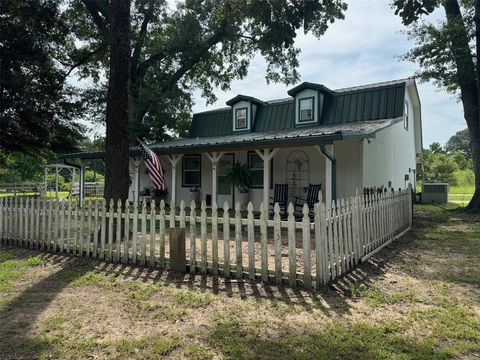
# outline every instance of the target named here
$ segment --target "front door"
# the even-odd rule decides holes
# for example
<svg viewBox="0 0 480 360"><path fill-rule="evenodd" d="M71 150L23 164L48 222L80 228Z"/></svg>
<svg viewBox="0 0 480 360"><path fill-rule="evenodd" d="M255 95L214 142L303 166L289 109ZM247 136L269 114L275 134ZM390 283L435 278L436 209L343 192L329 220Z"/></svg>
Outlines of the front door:
<svg viewBox="0 0 480 360"><path fill-rule="evenodd" d="M231 209L234 203L234 189L232 185L228 184L226 180L227 176L231 169L234 163L234 154L224 154L218 162L217 167L217 186L218 190L217 201L217 205L219 208L223 208L224 202L227 201Z"/></svg>

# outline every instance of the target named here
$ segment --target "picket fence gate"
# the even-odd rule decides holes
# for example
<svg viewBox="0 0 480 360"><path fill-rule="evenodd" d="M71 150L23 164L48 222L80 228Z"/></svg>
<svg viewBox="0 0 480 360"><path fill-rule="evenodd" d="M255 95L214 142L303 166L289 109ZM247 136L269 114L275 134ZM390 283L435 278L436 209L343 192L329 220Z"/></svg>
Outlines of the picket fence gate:
<svg viewBox="0 0 480 360"><path fill-rule="evenodd" d="M214 206L209 210L203 201L199 214L193 201L188 210L182 200L178 209L172 204L167 208L162 200L158 209L153 200L149 206L144 202L141 206L118 202L116 207L112 200L107 206L104 200L89 201L81 208L70 201L20 197L0 198L0 241L5 245L29 248L120 263L169 269L168 244L168 229L178 227L185 229L187 236L187 271L191 273L208 273L241 279L272 281L278 284L300 285L310 289L317 289L352 269L373 254L409 230L412 223L412 203L411 188L383 194L359 195L333 202L330 206L320 200L315 206L313 219L307 204L302 208L301 221L295 221L295 207L289 203L287 220L282 220L278 204L274 205L272 217L262 203L259 217L250 202L245 212L236 204L231 218L227 202L220 211Z"/></svg>

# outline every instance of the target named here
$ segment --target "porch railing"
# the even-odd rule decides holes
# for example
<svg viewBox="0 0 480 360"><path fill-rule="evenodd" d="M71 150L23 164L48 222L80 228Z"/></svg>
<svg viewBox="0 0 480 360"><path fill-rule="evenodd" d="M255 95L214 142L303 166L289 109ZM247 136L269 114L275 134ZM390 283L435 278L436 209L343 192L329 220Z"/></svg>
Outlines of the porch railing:
<svg viewBox="0 0 480 360"><path fill-rule="evenodd" d="M109 202L108 206L101 200L87 202L82 208L71 202L20 197L10 198L0 198L0 239L2 244L123 263L169 269L169 228L180 227L186 230L187 271L191 273L208 273L241 279L272 281L278 284L300 285L310 289L317 289L352 269L381 248L400 236L410 228L412 220L412 199L410 189L366 196L359 195L333 202L330 206L320 201L315 206L313 215L306 205L302 208L301 221L295 221L295 213L292 203L288 208L288 218L282 221L278 204L274 207L272 215L262 205L259 213L254 212L251 202L244 212L238 203L233 210L225 203L222 209L207 209L204 202L198 210L193 202L188 209L182 201L179 208L172 205L167 207L163 201L157 207L153 201L149 206L144 202L142 206Z"/></svg>

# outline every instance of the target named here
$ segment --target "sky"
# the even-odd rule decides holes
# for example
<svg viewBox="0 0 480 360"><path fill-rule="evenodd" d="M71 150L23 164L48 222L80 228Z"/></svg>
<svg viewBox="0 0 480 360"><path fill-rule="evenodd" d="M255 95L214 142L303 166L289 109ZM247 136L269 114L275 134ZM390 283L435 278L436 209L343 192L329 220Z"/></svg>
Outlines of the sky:
<svg viewBox="0 0 480 360"><path fill-rule="evenodd" d="M389 0L349 0L349 8L345 14L345 20L338 21L331 25L324 36L319 39L302 33L297 37L296 44L301 50L298 69L301 76L300 82L305 81L323 84L332 89L347 87L404 78L412 76L418 68L416 64L400 61L397 57L407 52L415 44L401 31L406 29L401 23L400 18L395 16ZM417 82L422 106L423 139L424 148L433 142L445 143L453 133L466 128L461 105L453 95L437 89L434 85L429 83L421 84ZM193 111L197 112L226 106L224 102L238 94L250 95L265 100L288 97L287 89L294 87L281 84L267 84L265 79L266 63L259 55L251 63L247 77L233 82L230 91L223 92L219 89L217 93L218 101L208 106L198 91L194 94L195 103ZM434 21L444 15L439 10L428 18Z"/></svg>

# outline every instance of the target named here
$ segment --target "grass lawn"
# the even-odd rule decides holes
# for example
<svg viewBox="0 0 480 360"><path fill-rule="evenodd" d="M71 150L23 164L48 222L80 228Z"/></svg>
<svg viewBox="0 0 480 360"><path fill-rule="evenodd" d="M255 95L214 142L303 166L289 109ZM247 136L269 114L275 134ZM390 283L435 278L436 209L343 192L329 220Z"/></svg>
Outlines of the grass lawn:
<svg viewBox="0 0 480 360"><path fill-rule="evenodd" d="M38 192L21 192L23 193L18 193L19 196L38 196ZM69 194L69 192L67 191L60 191L59 190L58 195L60 199L67 198ZM46 193L46 196L49 198L55 198L55 194L56 195L54 191L50 191ZM0 197L9 197L14 196L14 193L0 193Z"/></svg>
<svg viewBox="0 0 480 360"><path fill-rule="evenodd" d="M399 241L389 246L353 272L318 293L250 282L239 282L222 278L182 275L146 269L88 261L25 250L0 248L0 358L133 359L183 358L190 359L447 359L474 359L480 357L480 225L477 218L459 213L452 207L416 206L413 231Z"/></svg>
<svg viewBox="0 0 480 360"><path fill-rule="evenodd" d="M474 191L474 187L475 186L472 185L468 186L450 186L449 189L449 200L450 202L454 202L463 205L467 205L468 203L471 199L473 195Z"/></svg>

